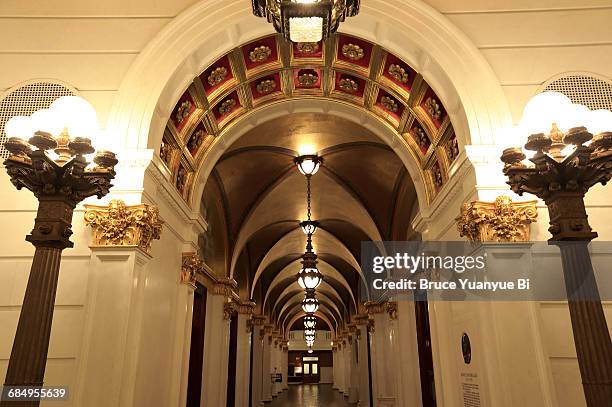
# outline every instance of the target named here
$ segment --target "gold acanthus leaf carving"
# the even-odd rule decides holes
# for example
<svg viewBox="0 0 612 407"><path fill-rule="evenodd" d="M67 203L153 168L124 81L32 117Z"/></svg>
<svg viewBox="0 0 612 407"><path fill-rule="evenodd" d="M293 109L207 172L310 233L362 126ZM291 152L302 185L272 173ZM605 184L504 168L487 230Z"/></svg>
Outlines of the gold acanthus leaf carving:
<svg viewBox="0 0 612 407"><path fill-rule="evenodd" d="M314 73L304 73L298 76L298 82L303 86L313 86L317 83L318 79L318 76Z"/></svg>
<svg viewBox="0 0 612 407"><path fill-rule="evenodd" d="M301 42L297 44L297 48L301 53L306 54L312 54L318 51L320 45L316 42Z"/></svg>
<svg viewBox="0 0 612 407"><path fill-rule="evenodd" d="M363 49L358 45L350 43L342 45L342 55L353 61L357 61L363 58L365 54Z"/></svg>
<svg viewBox="0 0 612 407"><path fill-rule="evenodd" d="M232 98L230 98L223 101L218 110L220 115L225 115L231 112L234 107L236 106L236 101Z"/></svg>
<svg viewBox="0 0 612 407"><path fill-rule="evenodd" d="M153 205L144 204L128 206L121 200L115 199L109 202L108 206L85 205L85 221L93 230L93 246L133 246L149 252L152 240L159 239L164 221L160 218L158 208Z"/></svg>
<svg viewBox="0 0 612 407"><path fill-rule="evenodd" d="M530 233L529 225L537 219L536 201L520 202L513 202L509 196L498 196L494 202L486 202L478 201L463 204L460 217L456 218L458 230L461 236L466 237L471 241L486 242L518 242L529 241Z"/></svg>
<svg viewBox="0 0 612 407"><path fill-rule="evenodd" d="M256 47L252 50L249 53L249 58L252 62L256 63L257 62L262 62L266 60L270 57L272 52L270 48L271 47L269 47L265 45L261 45Z"/></svg>
<svg viewBox="0 0 612 407"><path fill-rule="evenodd" d="M182 253L182 264L180 278L180 282L191 286L195 287L196 279L196 274L203 274L204 262L198 254L193 252Z"/></svg>
<svg viewBox="0 0 612 407"><path fill-rule="evenodd" d="M396 80L402 83L407 83L409 78L408 74L404 68L397 64L391 64L388 69L388 73Z"/></svg>
<svg viewBox="0 0 612 407"><path fill-rule="evenodd" d="M276 83L274 80L270 79L265 79L257 84L256 87L257 92L262 95L270 93L276 89Z"/></svg>
<svg viewBox="0 0 612 407"><path fill-rule="evenodd" d="M380 102L384 107L387 110L396 114L399 109L399 105L395 100L389 96L383 96L380 100Z"/></svg>
<svg viewBox="0 0 612 407"><path fill-rule="evenodd" d="M208 82L210 86L215 86L219 84L224 80L228 73L228 72L227 68L223 67L216 67L210 74L207 79Z"/></svg>
<svg viewBox="0 0 612 407"><path fill-rule="evenodd" d="M359 86L357 82L350 78L346 77L339 80L339 88L344 91L348 93L354 93L358 90Z"/></svg>

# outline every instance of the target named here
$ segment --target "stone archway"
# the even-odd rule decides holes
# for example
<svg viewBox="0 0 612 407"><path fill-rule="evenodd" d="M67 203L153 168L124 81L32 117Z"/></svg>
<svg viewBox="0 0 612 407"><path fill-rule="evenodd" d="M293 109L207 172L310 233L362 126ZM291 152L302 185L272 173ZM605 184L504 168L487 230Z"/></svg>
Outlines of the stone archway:
<svg viewBox="0 0 612 407"><path fill-rule="evenodd" d="M498 130L510 124L509 109L499 83L485 59L463 33L436 11L424 3L404 0L390 3L374 0L363 5L359 16L343 24L342 31L350 35L355 35L380 45L399 56L419 71L444 102L454 126L460 145L495 145ZM161 142L163 130L175 103L193 78L231 48L270 33L270 25L252 17L250 8L236 2L221 5L214 1L203 1L188 9L163 29L138 57L123 82L108 125L109 133L118 135L127 149L157 148ZM208 173L204 170L200 179L204 182ZM291 111L296 107L290 106L287 110Z"/></svg>

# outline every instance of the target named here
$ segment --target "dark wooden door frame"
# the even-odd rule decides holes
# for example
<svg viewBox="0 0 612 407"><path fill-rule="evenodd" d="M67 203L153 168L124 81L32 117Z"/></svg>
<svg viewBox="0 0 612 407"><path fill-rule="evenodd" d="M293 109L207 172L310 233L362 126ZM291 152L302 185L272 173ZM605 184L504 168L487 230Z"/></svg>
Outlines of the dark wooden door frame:
<svg viewBox="0 0 612 407"><path fill-rule="evenodd" d="M436 402L433 359L431 341L431 334L428 308L427 293L425 291L415 293L415 314L417 339L422 401L422 407L436 407Z"/></svg>
<svg viewBox="0 0 612 407"><path fill-rule="evenodd" d="M194 300L192 322L191 343L190 347L189 364L187 395L187 407L200 407L202 388L203 362L204 354L204 342L206 311L207 291L205 287L196 282L196 288L194 292Z"/></svg>
<svg viewBox="0 0 612 407"><path fill-rule="evenodd" d="M230 335L229 350L228 367L226 407L235 407L236 379L237 347L238 323L238 314L233 313L230 322Z"/></svg>

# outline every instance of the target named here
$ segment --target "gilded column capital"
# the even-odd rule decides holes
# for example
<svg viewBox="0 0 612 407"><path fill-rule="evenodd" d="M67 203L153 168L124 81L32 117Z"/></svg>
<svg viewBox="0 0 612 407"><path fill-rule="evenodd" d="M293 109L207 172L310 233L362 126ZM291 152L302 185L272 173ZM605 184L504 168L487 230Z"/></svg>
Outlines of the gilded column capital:
<svg viewBox="0 0 612 407"><path fill-rule="evenodd" d="M235 290L237 289L238 285L234 279L226 277L218 278L213 288L213 295L223 295L230 299L237 298L237 294L235 294Z"/></svg>
<svg viewBox="0 0 612 407"><path fill-rule="evenodd" d="M537 219L536 201L518 202L513 202L509 196L500 196L493 202L476 201L462 204L460 216L456 218L457 226L460 236L467 237L469 241L484 242L519 242L530 241L530 224Z"/></svg>
<svg viewBox="0 0 612 407"><path fill-rule="evenodd" d="M180 277L180 282L188 285L195 288L196 284L196 274L202 273L204 263L200 256L196 253L192 252L184 252L182 255L182 263Z"/></svg>
<svg viewBox="0 0 612 407"><path fill-rule="evenodd" d="M252 315L255 307L256 306L255 302L249 301L240 301L238 305L238 313L241 314Z"/></svg>
<svg viewBox="0 0 612 407"><path fill-rule="evenodd" d="M238 313L238 306L235 302L231 301L228 301L223 304L223 319L228 321L231 320L232 316Z"/></svg>
<svg viewBox="0 0 612 407"><path fill-rule="evenodd" d="M397 302L393 301L389 301L385 303L385 310L388 314L390 320L396 320L398 311L397 308Z"/></svg>
<svg viewBox="0 0 612 407"><path fill-rule="evenodd" d="M369 316L366 314L359 314L354 317L355 321L355 325L360 326L367 325L369 320Z"/></svg>
<svg viewBox="0 0 612 407"><path fill-rule="evenodd" d="M93 247L137 247L148 253L153 239L159 239L164 222L159 215L159 209L154 205L143 204L127 206L124 201L117 199L112 199L107 206L85 205L85 221L93 230Z"/></svg>

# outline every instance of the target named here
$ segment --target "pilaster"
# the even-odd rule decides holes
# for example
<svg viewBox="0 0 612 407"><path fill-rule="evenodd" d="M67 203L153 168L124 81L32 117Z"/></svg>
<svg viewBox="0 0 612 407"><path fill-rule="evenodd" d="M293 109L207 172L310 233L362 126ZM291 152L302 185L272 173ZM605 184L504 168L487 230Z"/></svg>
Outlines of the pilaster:
<svg viewBox="0 0 612 407"><path fill-rule="evenodd" d="M88 293L85 318L84 339L78 377L77 392L74 396L77 405L104 406L111 404L118 406L130 406L134 404L134 392L139 359L140 342L143 322L143 305L147 266L151 258L149 251L152 239L159 239L163 223L159 217L157 207L150 205L127 206L120 200L114 200L107 206L94 206L86 205L85 220L93 229L88 285Z"/></svg>
<svg viewBox="0 0 612 407"><path fill-rule="evenodd" d="M251 379L250 374L250 356L252 343L251 343L253 327L252 322L252 313L256 303L250 302L241 302L238 308L238 325L237 346L236 361L237 365L236 372L236 384L235 407L249 407L249 383Z"/></svg>

